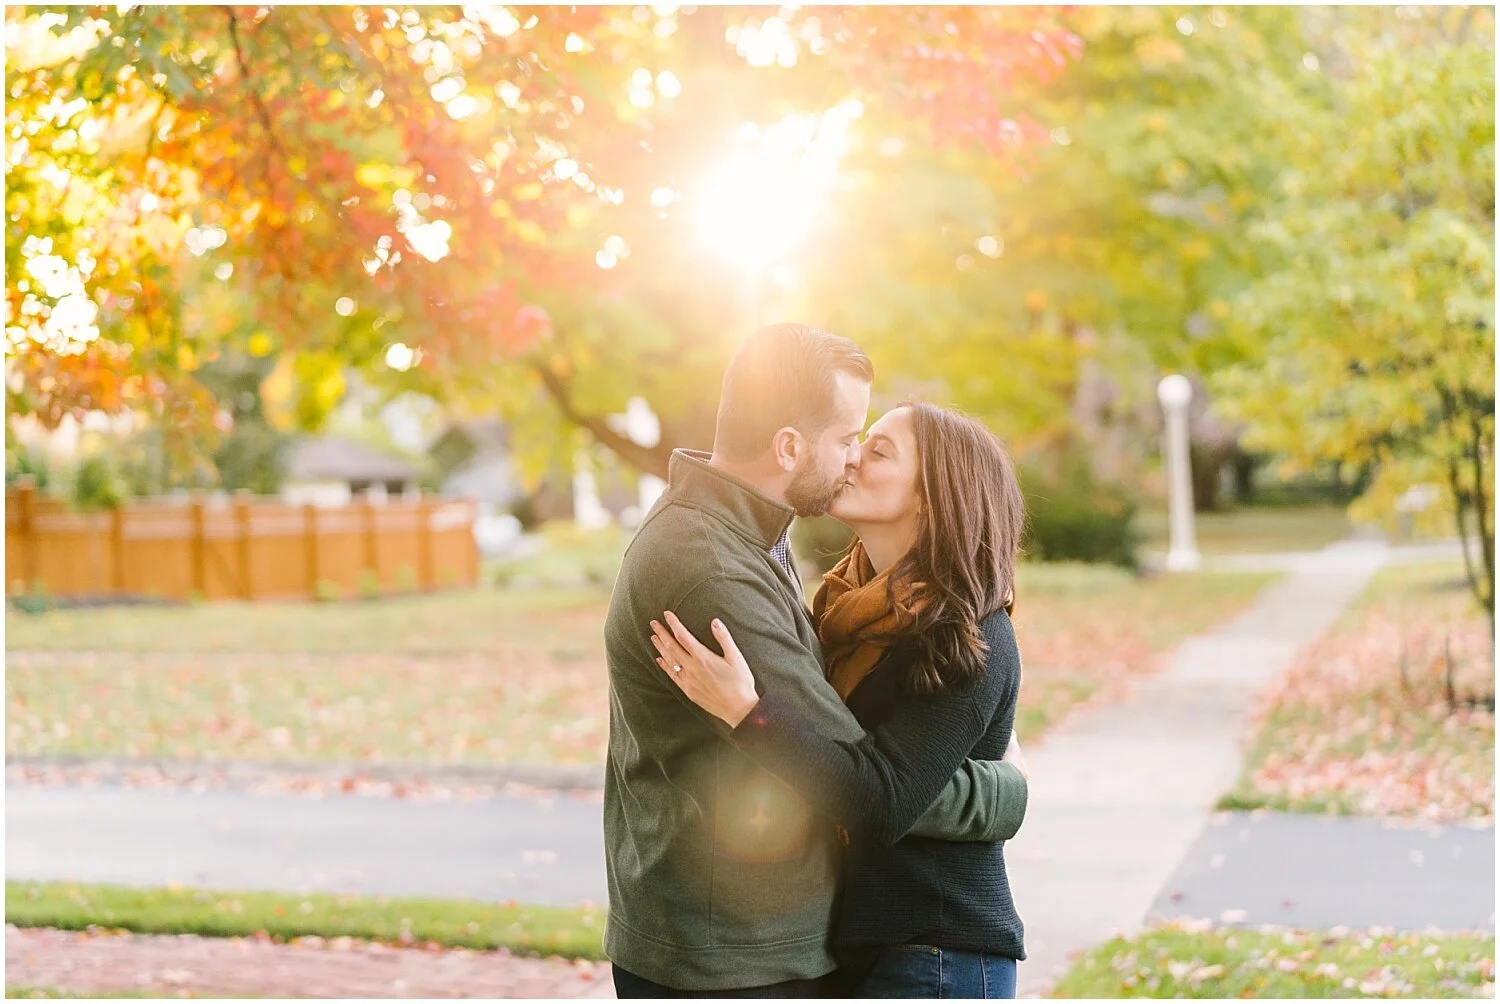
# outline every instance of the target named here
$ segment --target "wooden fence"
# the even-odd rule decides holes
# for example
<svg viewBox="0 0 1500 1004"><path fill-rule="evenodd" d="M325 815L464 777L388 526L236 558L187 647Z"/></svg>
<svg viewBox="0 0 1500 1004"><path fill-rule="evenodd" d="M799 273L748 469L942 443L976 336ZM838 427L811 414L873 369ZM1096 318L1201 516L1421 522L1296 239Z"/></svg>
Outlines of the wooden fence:
<svg viewBox="0 0 1500 1004"><path fill-rule="evenodd" d="M340 508L322 508L239 494L233 498L137 499L109 511L80 514L24 485L7 494L5 577L12 590L41 588L50 596L135 595L181 598L260 600L311 598L335 593L346 596L476 584L480 559L471 528L476 513L472 502L424 498L373 504L365 500Z"/></svg>

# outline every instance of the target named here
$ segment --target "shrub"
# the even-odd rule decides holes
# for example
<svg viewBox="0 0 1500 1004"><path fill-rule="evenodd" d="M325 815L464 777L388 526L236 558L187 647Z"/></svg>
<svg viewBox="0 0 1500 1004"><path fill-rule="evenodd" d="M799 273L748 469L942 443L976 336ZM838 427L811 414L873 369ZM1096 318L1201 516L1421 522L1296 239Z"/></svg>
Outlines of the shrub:
<svg viewBox="0 0 1500 1004"><path fill-rule="evenodd" d="M26 614L35 615L45 613L52 607L44 586L39 580L30 584L30 588L14 594L11 600L12 606L18 611Z"/></svg>
<svg viewBox="0 0 1500 1004"><path fill-rule="evenodd" d="M366 600L373 600L380 597L382 589L380 578L377 572L372 569L366 569L361 572L358 585L359 595Z"/></svg>
<svg viewBox="0 0 1500 1004"><path fill-rule="evenodd" d="M105 455L96 454L83 459L76 472L73 497L74 506L81 511L94 511L114 508L120 504L127 489L111 461Z"/></svg>
<svg viewBox="0 0 1500 1004"><path fill-rule="evenodd" d="M314 598L317 602L322 603L339 602L343 597L343 592L340 586L335 582L325 579L318 582L315 589Z"/></svg>
<svg viewBox="0 0 1500 1004"><path fill-rule="evenodd" d="M539 527L543 521L538 509L536 496L532 494L523 494L516 497L506 509L507 513L515 517L520 523L523 531L531 531Z"/></svg>
<svg viewBox="0 0 1500 1004"><path fill-rule="evenodd" d="M232 430L222 441L213 454L213 463L219 475L221 487L228 491L244 490L261 495L276 495L284 485L286 460L290 438L257 416L237 416Z"/></svg>
<svg viewBox="0 0 1500 1004"><path fill-rule="evenodd" d="M1139 566L1137 551L1141 538L1133 525L1138 503L1125 486L1098 481L1085 458L1064 459L1054 471L1031 465L1019 474L1027 508L1027 524L1022 541L1023 552L1032 559L1051 562L1074 561L1115 565L1134 570Z"/></svg>
<svg viewBox="0 0 1500 1004"><path fill-rule="evenodd" d="M23 479L30 478L36 490L40 492L46 491L52 484L52 475L51 464L45 451L35 450L23 443L13 441L7 429L6 460L6 487L11 488L20 484Z"/></svg>

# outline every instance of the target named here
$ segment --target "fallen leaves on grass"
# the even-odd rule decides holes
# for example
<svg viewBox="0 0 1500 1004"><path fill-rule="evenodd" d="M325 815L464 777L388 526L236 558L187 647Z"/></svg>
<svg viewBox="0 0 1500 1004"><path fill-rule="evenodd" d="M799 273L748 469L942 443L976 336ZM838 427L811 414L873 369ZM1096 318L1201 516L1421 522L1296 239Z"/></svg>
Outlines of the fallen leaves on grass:
<svg viewBox="0 0 1500 1004"><path fill-rule="evenodd" d="M195 605L110 607L58 610L35 616L6 611L6 639L8 651L75 651L158 653L346 653L426 655L473 652L503 653L519 647L585 655L597 649L591 633L601 628L607 593L595 588L542 587L525 589L469 589L378 600L322 604L262 602L220 602Z"/></svg>
<svg viewBox="0 0 1500 1004"><path fill-rule="evenodd" d="M1332 632L1305 650L1263 702L1257 720L1263 731L1251 753L1249 769L1231 803L1308 811L1322 810L1440 822L1493 821L1495 812L1494 710L1464 705L1450 710L1446 692L1449 657L1454 667L1454 689L1459 696L1495 693L1488 621L1472 610L1465 594L1451 590L1414 589L1395 600L1357 606ZM1390 582L1378 582L1372 588L1389 594Z"/></svg>
<svg viewBox="0 0 1500 1004"><path fill-rule="evenodd" d="M1489 935L1399 934L1390 929L1305 931L1266 926L1250 929L1222 929L1205 922L1179 922L1156 926L1131 939L1118 938L1081 956L1052 992L1054 996L1089 997L1465 997L1494 995L1494 937Z"/></svg>
<svg viewBox="0 0 1500 1004"><path fill-rule="evenodd" d="M9 754L239 759L261 761L321 760L347 762L453 764L600 763L607 734L607 690L602 659L555 661L544 652L515 650L507 653L458 655L445 658L358 656L214 656L172 655L102 658L63 655L13 654L7 668L7 750Z"/></svg>
<svg viewBox="0 0 1500 1004"><path fill-rule="evenodd" d="M608 685L602 634L607 598L596 592L534 590L531 594L478 590L369 604L317 605L240 604L68 611L14 622L6 676L6 750L9 755L440 764L596 764L602 762L608 732ZM1117 569L1030 566L1023 573L1018 635L1027 667L1022 696L1023 740L1031 739L1082 701L1111 699L1173 644L1244 609L1269 576L1202 574L1137 578Z"/></svg>

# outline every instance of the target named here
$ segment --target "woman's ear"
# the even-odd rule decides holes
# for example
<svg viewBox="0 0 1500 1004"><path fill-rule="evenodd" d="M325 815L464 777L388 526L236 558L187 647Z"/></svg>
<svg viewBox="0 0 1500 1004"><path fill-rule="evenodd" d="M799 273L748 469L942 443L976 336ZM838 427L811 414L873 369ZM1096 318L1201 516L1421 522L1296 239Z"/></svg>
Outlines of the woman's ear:
<svg viewBox="0 0 1500 1004"><path fill-rule="evenodd" d="M777 431L772 440L772 453L777 464L786 474L795 471L806 446L804 439L796 429L791 427L783 427Z"/></svg>

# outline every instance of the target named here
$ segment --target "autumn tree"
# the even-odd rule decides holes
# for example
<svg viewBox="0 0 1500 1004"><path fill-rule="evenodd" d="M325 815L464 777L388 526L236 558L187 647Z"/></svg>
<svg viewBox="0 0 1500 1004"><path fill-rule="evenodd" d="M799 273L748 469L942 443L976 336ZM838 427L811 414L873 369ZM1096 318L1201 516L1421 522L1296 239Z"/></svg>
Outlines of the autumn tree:
<svg viewBox="0 0 1500 1004"><path fill-rule="evenodd" d="M1010 102L1018 116L1046 127L1021 155L1000 161L973 150L932 149L915 129L893 129L850 164L867 183L845 211L858 214L863 226L844 231L837 246L824 254L819 301L833 306L835 323L877 346L893 369L943 387L945 398L985 416L1019 444L1060 452L1081 445L1075 414L1100 379L1111 382L1111 419L1143 445L1155 437L1154 377L1167 369L1206 373L1225 360L1221 340L1232 298L1254 271L1254 258L1237 223L1276 173L1259 132L1260 108L1271 79L1303 80L1304 27L1291 8L1103 7L1081 9L1068 18L1087 56L1052 80L1019 82Z"/></svg>
<svg viewBox="0 0 1500 1004"><path fill-rule="evenodd" d="M311 427L339 398L351 367L392 387L421 389L471 407L535 415L541 399L642 470L662 471L670 446L700 440L711 374L748 320L733 308L736 277L711 264L683 232L688 181L736 130L861 102L870 114L925 121L934 142L1000 151L1014 145L1017 122L1005 111L1005 87L1059 71L1076 52L1075 39L1045 9L835 8L782 15L745 8L639 7L119 7L8 9L7 214L7 385L11 410L52 423L85 410L147 409L185 454L210 442L218 409L196 372L225 353L280 358L267 381L267 410ZM644 393L665 419L664 442L646 451L618 434L603 418Z"/></svg>
<svg viewBox="0 0 1500 1004"><path fill-rule="evenodd" d="M1478 602L1494 619L1494 79L1493 18L1489 9L1352 12L1320 27L1320 45L1307 51L1307 68L1325 74L1328 90L1316 100L1283 91L1271 106L1278 132L1268 138L1286 157L1251 232L1262 271L1236 301L1233 334L1242 361L1221 371L1215 383L1226 407L1249 424L1251 442L1285 456L1293 467L1322 462L1374 469L1373 482L1358 505L1368 515L1388 515L1405 492L1419 485L1437 485L1452 528L1464 542L1468 579Z"/></svg>

